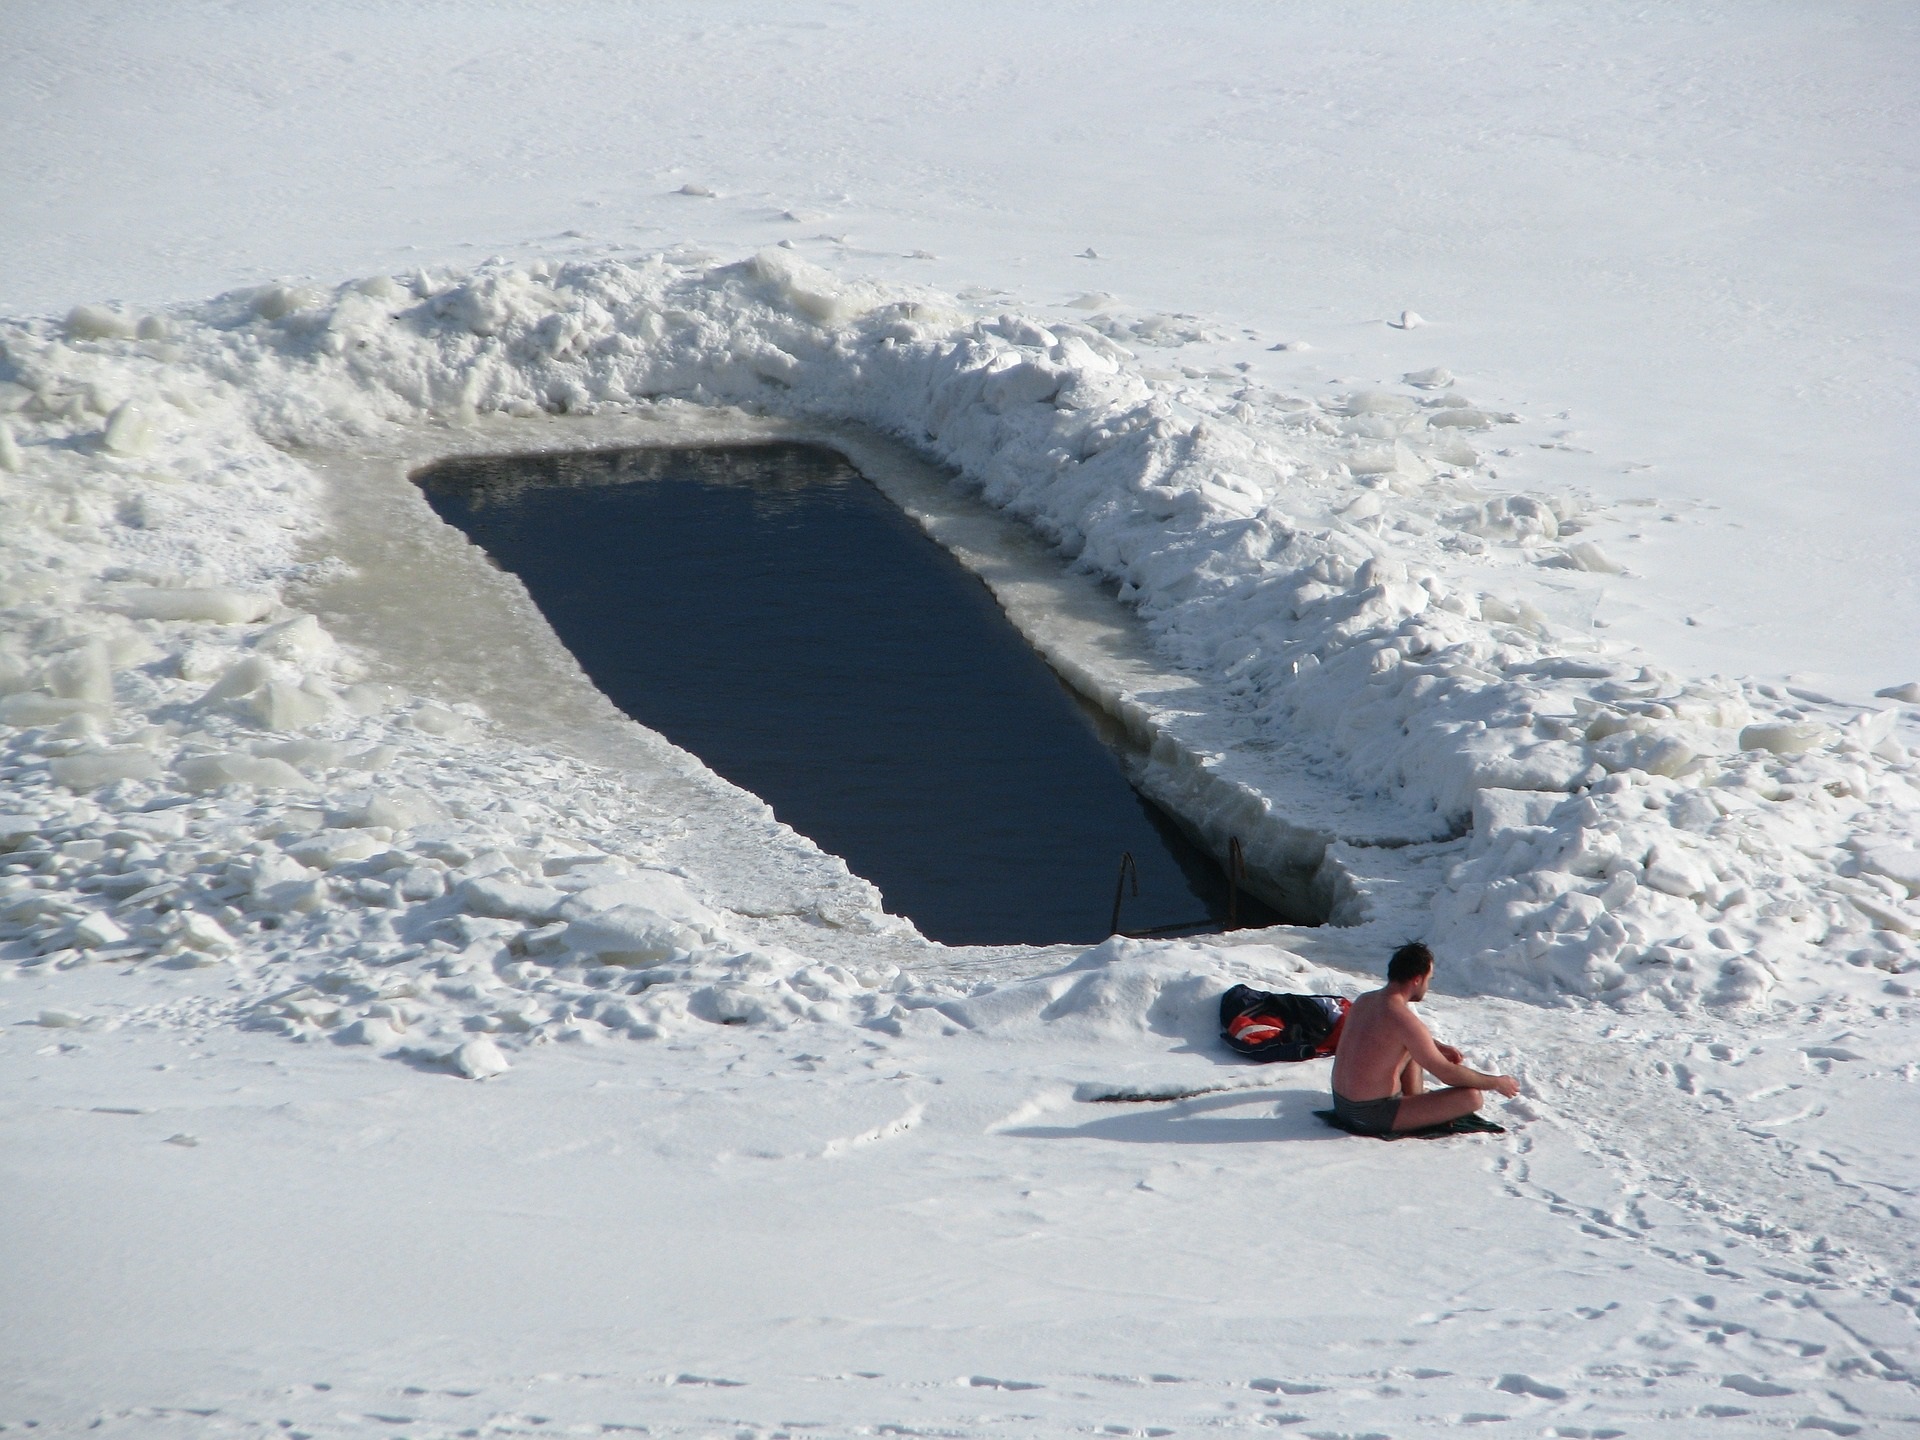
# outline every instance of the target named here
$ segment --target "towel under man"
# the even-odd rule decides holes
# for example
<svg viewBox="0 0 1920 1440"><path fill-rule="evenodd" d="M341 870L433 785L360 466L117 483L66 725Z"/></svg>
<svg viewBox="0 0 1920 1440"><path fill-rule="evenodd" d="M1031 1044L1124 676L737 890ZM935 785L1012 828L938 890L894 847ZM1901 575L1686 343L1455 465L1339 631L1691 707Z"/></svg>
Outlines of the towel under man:
<svg viewBox="0 0 1920 1440"><path fill-rule="evenodd" d="M1479 1110L1483 1091L1492 1090L1510 1098L1517 1094L1518 1084L1511 1076L1487 1074L1464 1066L1459 1049L1436 1042L1411 1006L1425 999L1435 959L1426 945L1412 942L1397 949L1389 961L1387 986L1355 998L1343 1024L1331 1079L1335 1112L1353 1128L1371 1133L1413 1130L1444 1123ZM1426 1093L1424 1075L1431 1074L1449 1088Z"/></svg>

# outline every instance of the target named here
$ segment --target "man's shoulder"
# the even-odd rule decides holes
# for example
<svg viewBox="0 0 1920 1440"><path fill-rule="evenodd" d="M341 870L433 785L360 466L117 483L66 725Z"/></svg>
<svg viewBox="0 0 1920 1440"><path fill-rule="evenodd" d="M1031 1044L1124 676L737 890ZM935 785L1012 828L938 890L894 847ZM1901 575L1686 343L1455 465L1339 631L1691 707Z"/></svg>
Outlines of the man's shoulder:
<svg viewBox="0 0 1920 1440"><path fill-rule="evenodd" d="M1356 1021L1363 1021L1384 1011L1387 1007L1388 992L1384 988L1363 993L1352 1000L1347 1013L1347 1022L1350 1027Z"/></svg>
<svg viewBox="0 0 1920 1440"><path fill-rule="evenodd" d="M1380 996L1379 1008L1385 1014L1421 1030L1425 1029L1424 1024L1414 1009L1412 1003L1400 996L1396 995L1389 989L1384 988L1371 994Z"/></svg>
<svg viewBox="0 0 1920 1440"><path fill-rule="evenodd" d="M1389 1010L1408 1031L1422 1035L1428 1035L1429 1031L1420 1015L1416 1011L1412 1003L1401 998L1397 1003L1389 1004Z"/></svg>

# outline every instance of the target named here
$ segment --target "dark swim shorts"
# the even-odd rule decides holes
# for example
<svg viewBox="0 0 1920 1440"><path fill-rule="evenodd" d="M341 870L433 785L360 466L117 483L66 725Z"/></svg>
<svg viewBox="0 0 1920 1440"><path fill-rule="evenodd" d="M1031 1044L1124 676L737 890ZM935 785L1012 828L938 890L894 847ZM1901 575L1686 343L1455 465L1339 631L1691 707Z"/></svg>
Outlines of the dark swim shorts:
<svg viewBox="0 0 1920 1440"><path fill-rule="evenodd" d="M1368 1101L1354 1101L1333 1092L1334 1112L1346 1124L1356 1131L1374 1134L1390 1133L1393 1129L1401 1099L1396 1095Z"/></svg>

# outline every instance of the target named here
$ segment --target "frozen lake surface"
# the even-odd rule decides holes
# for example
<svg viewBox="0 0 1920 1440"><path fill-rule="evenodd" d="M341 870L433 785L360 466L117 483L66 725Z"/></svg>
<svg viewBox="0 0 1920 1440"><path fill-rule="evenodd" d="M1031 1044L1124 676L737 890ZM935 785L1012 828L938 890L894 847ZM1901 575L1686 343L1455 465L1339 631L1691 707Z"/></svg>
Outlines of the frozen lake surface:
<svg viewBox="0 0 1920 1440"><path fill-rule="evenodd" d="M1089 942L1106 937L1119 856L1133 854L1141 883L1121 914L1128 931L1228 919L1228 890L1220 868L1133 790L1095 732L1096 720L1011 628L986 587L838 455L821 447L786 445L457 460L436 465L419 477L433 507L517 576L593 680L624 710L773 805L779 816L868 878L929 937L953 944ZM1242 921L1271 924L1272 911L1243 895Z"/></svg>
<svg viewBox="0 0 1920 1440"><path fill-rule="evenodd" d="M1920 489L1914 488L1919 9L1851 0L1606 8L1571 0L1350 5L901 6L854 0L188 5L70 0L12 8L0 72L0 675L0 1430L96 1437L1123 1435L1910 1436L1920 1422L1920 1089ZM884 910L879 889L592 687L518 583L435 517L408 473L444 456L778 437L832 443L984 581L1047 663L1155 747L1139 788L1251 862L1313 868L1340 923L1094 946L940 946ZM1520 1080L1498 1136L1387 1146L1324 1128L1326 1065L1248 1066L1219 1043L1217 998L1228 985L1352 995L1411 937L1440 956L1428 1023L1475 1066ZM1104 924L1113 857L1086 902Z"/></svg>

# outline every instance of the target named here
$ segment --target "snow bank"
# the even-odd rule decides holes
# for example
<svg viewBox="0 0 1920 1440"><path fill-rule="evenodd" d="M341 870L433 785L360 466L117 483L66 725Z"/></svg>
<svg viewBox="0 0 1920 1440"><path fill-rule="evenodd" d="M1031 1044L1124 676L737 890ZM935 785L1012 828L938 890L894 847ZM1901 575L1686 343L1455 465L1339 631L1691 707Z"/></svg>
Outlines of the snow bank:
<svg viewBox="0 0 1920 1440"><path fill-rule="evenodd" d="M1535 999L1570 994L1683 1007L1811 998L1839 976L1920 966L1912 716L1720 677L1683 677L1540 613L1500 583L1522 566L1629 577L1586 542L1577 500L1500 493L1473 440L1511 418L1468 402L1439 368L1408 375L1405 389L1295 398L1222 377L1152 378L1112 336L1177 347L1177 327L970 313L955 300L852 285L777 249L733 265L680 256L243 292L160 316L84 307L65 319L0 325L0 615L0 749L9 813L0 817L0 954L36 967L111 959L234 965L246 979L246 1020L301 1035L420 1050L472 1075L498 1068L461 1037L660 1035L682 1024L826 1020L899 1025L959 992L754 943L703 877L658 860L642 826L606 846L620 791L591 766L512 744L474 707L427 703L368 677L367 662L295 605L324 534L321 482L300 451L495 415L604 414L687 404L878 427L938 459L1135 607L1168 664L1204 681L1241 739L1188 762L1273 814L1300 753L1364 802L1416 824L1390 847L1335 829L1320 834L1324 883L1350 891L1346 920L1368 919L1370 888L1437 869L1426 928L1463 984ZM1138 1018L1173 992L1080 978ZM898 934L870 890L835 925ZM987 1002L967 1001L942 1022L981 1028Z"/></svg>

